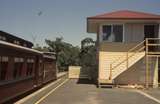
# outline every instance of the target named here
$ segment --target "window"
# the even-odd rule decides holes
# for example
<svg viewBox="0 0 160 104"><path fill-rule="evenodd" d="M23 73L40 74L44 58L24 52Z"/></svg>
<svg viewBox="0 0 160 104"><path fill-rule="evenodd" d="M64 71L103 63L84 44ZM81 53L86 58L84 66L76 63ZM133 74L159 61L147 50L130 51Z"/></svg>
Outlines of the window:
<svg viewBox="0 0 160 104"><path fill-rule="evenodd" d="M34 69L34 59L27 59L27 70L26 75L29 76L33 75Z"/></svg>
<svg viewBox="0 0 160 104"><path fill-rule="evenodd" d="M4 40L5 42L6 38L7 37L2 36L0 36L0 40Z"/></svg>
<svg viewBox="0 0 160 104"><path fill-rule="evenodd" d="M20 42L16 40L14 40L14 44L20 45Z"/></svg>
<svg viewBox="0 0 160 104"><path fill-rule="evenodd" d="M25 47L27 47L27 44L25 43L22 45Z"/></svg>
<svg viewBox="0 0 160 104"><path fill-rule="evenodd" d="M123 42L123 25L104 25L102 29L103 35L102 36L103 40L110 42Z"/></svg>
<svg viewBox="0 0 160 104"><path fill-rule="evenodd" d="M2 40L2 36L0 36L0 40Z"/></svg>
<svg viewBox="0 0 160 104"><path fill-rule="evenodd" d="M40 77L43 73L43 67L42 60L40 60L39 65L39 75Z"/></svg>
<svg viewBox="0 0 160 104"><path fill-rule="evenodd" d="M13 76L14 78L18 78L22 76L22 72L24 59L22 58L15 57L14 60L14 69Z"/></svg>
<svg viewBox="0 0 160 104"><path fill-rule="evenodd" d="M0 56L0 81L5 80L7 72L8 64L8 57L6 56Z"/></svg>

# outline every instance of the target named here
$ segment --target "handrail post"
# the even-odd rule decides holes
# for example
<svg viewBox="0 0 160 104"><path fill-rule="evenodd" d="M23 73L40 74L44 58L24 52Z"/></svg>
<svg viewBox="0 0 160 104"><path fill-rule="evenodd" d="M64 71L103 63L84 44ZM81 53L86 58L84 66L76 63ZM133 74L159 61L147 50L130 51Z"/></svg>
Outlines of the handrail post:
<svg viewBox="0 0 160 104"><path fill-rule="evenodd" d="M145 41L146 41L145 44L146 49L145 50L146 54L148 54L148 38L146 38Z"/></svg>
<svg viewBox="0 0 160 104"><path fill-rule="evenodd" d="M146 50L145 48L145 53L146 61L145 59L146 67L146 79L145 77L146 81L146 88L150 87L149 86L149 75L148 77L149 72L148 59L148 54L147 56L148 52L148 38L146 38L146 43L145 44Z"/></svg>
<svg viewBox="0 0 160 104"><path fill-rule="evenodd" d="M128 61L128 55L129 53L127 51L126 60L127 64L126 62L126 67L128 70L129 61L128 63L129 59Z"/></svg>
<svg viewBox="0 0 160 104"><path fill-rule="evenodd" d="M110 73L109 80L113 79L112 78L112 64L110 64Z"/></svg>

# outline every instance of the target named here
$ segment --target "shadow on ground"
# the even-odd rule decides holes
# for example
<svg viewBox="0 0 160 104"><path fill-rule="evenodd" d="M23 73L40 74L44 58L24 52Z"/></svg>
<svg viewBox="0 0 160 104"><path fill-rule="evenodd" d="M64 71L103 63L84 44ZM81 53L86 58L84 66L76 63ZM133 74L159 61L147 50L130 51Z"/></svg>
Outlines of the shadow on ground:
<svg viewBox="0 0 160 104"><path fill-rule="evenodd" d="M87 79L78 79L77 82L77 84L95 84L93 80Z"/></svg>

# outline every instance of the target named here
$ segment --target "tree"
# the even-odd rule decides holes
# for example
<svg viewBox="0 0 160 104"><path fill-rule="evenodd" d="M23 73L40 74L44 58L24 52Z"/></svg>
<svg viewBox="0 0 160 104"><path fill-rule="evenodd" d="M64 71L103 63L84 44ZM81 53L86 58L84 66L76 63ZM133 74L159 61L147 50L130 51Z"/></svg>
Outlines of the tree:
<svg viewBox="0 0 160 104"><path fill-rule="evenodd" d="M62 37L58 38L60 37L56 38L57 39L53 41L49 40L46 39L45 41L48 46L49 51L54 52L56 53L57 65L59 70L67 70L69 65L79 65L79 55L80 51L79 47L75 47L71 45L73 44L71 44L64 42Z"/></svg>
<svg viewBox="0 0 160 104"><path fill-rule="evenodd" d="M81 43L81 47L80 58L81 62L80 60L82 68L89 71L90 77L94 80L96 80L98 74L97 67L96 53L96 49L95 42L92 38L86 38L82 40Z"/></svg>
<svg viewBox="0 0 160 104"><path fill-rule="evenodd" d="M38 45L36 45L35 49L42 51L44 51L55 52L56 54L57 63L57 67L59 71L66 70L68 69L68 66L73 65L81 65L83 67L90 67L91 69L95 68L96 62L96 50L95 41L91 38L86 38L81 41L81 49L77 46L73 46L72 44L65 42L64 42L62 37L58 37L54 40L52 40L46 39L45 41L47 45L46 47L41 47Z"/></svg>
<svg viewBox="0 0 160 104"><path fill-rule="evenodd" d="M42 47L38 44L36 44L33 48L33 49L44 52L49 52L49 51L48 47L44 46L45 47Z"/></svg>
<svg viewBox="0 0 160 104"><path fill-rule="evenodd" d="M49 51L54 52L56 53L56 57L57 59L59 54L63 49L63 41L62 43L63 38L61 37L59 38L58 36L55 41L52 41L47 39L45 40L46 44L50 47L48 47Z"/></svg>
<svg viewBox="0 0 160 104"><path fill-rule="evenodd" d="M91 38L88 37L84 39L81 41L81 48L83 49L84 48L91 47L95 46L95 41Z"/></svg>
<svg viewBox="0 0 160 104"><path fill-rule="evenodd" d="M96 52L95 41L91 38L86 38L82 40L81 43L81 51L80 55L81 59L81 65L86 66L91 66L96 64Z"/></svg>

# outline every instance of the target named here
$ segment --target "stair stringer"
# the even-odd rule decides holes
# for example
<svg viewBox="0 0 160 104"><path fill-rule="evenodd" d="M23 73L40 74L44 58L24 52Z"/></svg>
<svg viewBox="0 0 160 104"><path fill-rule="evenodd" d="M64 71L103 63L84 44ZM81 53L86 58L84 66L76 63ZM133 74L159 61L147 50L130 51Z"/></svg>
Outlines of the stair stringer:
<svg viewBox="0 0 160 104"><path fill-rule="evenodd" d="M112 80L113 80L122 73L134 65L134 64L145 56L145 52L139 52L137 53L133 56L128 59L129 62L128 67L127 69L126 65L127 67L127 61L125 61L117 67L114 69L113 68L112 75Z"/></svg>

